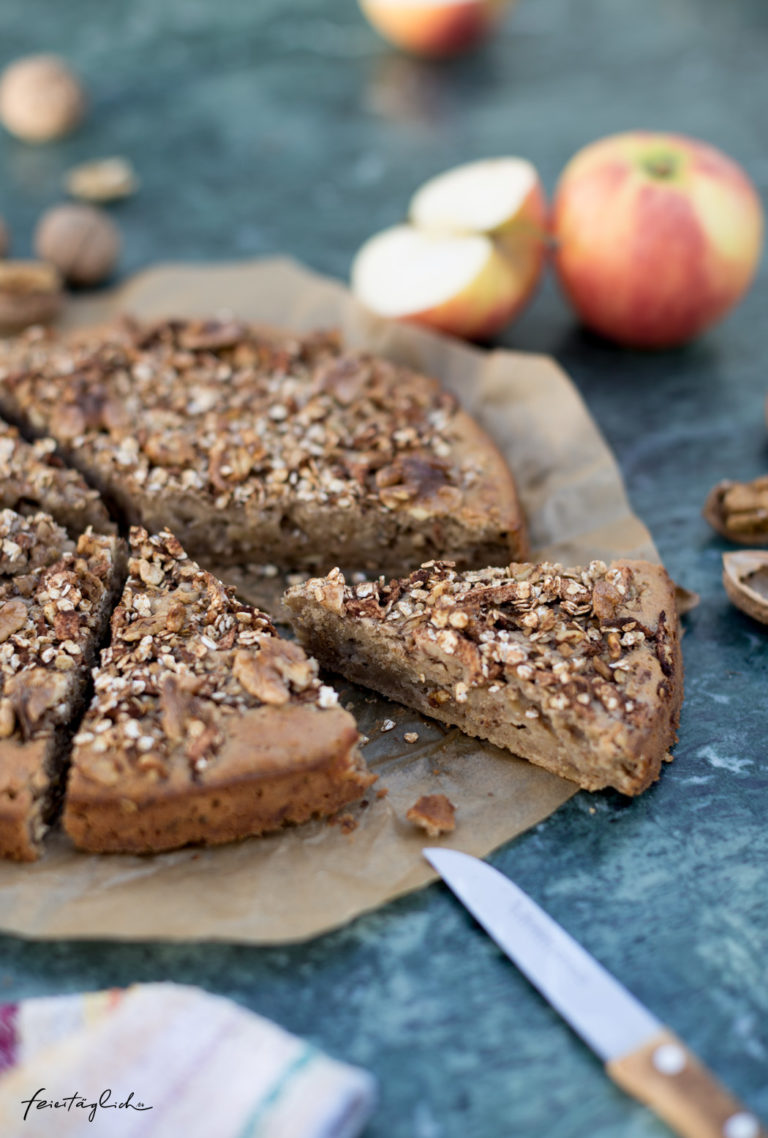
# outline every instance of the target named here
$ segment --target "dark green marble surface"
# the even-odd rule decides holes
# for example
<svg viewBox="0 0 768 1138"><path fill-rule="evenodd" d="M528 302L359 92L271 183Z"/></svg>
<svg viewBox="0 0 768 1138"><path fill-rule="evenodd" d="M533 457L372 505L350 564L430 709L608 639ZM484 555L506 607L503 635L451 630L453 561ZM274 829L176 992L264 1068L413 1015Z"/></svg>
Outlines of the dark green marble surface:
<svg viewBox="0 0 768 1138"><path fill-rule="evenodd" d="M60 145L34 149L0 138L0 210L12 227L16 254L27 252L34 219L57 195L59 176L76 160L112 152L132 156L144 181L141 194L115 208L126 237L125 272L159 259L207 260L286 252L327 273L345 277L353 252L371 231L399 218L409 195L424 177L461 160L505 152L525 154L537 164L549 190L568 157L585 142L611 131L646 126L683 130L719 144L745 165L765 195L768 184L768 8L763 0L525 0L488 49L449 66L421 66L389 51L364 24L351 0L3 0L0 10L0 63L32 50L58 49L80 66L94 97L85 129ZM768 1117L768 760L765 729L768 633L728 607L719 583L722 548L699 516L706 490L721 477L750 478L768 469L764 404L768 388L768 285L765 267L750 297L726 323L685 351L648 355L623 353L579 331L550 284L503 343L553 353L573 376L619 457L634 507L649 525L672 574L703 597L686 635L687 696L676 759L656 787L634 803L611 794L579 795L545 823L496 853L494 859L696 1049L752 1108ZM366 1138L661 1138L666 1128L612 1087L595 1059L440 887L432 887L305 946L269 949L203 945L0 942L0 995L9 998L160 979L200 984L268 1015L335 1054L371 1068L381 1082L381 1103Z"/></svg>

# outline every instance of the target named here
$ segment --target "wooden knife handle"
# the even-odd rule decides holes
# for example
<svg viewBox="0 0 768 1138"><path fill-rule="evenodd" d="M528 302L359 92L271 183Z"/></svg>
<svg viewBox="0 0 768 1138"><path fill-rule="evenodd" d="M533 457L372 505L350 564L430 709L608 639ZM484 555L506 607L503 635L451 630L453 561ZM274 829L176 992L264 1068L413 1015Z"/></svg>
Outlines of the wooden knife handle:
<svg viewBox="0 0 768 1138"><path fill-rule="evenodd" d="M768 1138L768 1132L756 1117L735 1099L671 1031L664 1030L636 1051L609 1062L605 1067L613 1081L625 1091L649 1107L682 1138Z"/></svg>

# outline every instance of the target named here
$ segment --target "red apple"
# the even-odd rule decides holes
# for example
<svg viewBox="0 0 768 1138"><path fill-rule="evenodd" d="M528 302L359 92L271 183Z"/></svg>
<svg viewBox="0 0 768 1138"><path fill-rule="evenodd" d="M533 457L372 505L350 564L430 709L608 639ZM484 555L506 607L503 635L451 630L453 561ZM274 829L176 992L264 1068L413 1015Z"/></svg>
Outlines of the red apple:
<svg viewBox="0 0 768 1138"><path fill-rule="evenodd" d="M359 0L362 10L379 33L392 44L418 55L440 57L455 55L476 45L494 28L509 0Z"/></svg>
<svg viewBox="0 0 768 1138"><path fill-rule="evenodd" d="M586 325L618 343L640 347L667 347L685 343L721 318L745 293L755 274L762 246L763 212L757 192L743 169L716 148L681 135L631 131L599 140L577 153L562 173L554 200L552 227L555 244L555 264L562 288Z"/></svg>

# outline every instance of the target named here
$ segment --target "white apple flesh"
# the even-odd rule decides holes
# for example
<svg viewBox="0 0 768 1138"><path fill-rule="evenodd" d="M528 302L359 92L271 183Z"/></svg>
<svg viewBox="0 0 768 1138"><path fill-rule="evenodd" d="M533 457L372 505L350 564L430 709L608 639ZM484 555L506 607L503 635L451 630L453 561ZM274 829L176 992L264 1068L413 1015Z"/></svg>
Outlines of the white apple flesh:
<svg viewBox="0 0 768 1138"><path fill-rule="evenodd" d="M490 239L482 235L455 235L422 231L410 225L399 225L381 232L365 243L356 256L352 271L352 290L366 308L379 316L413 322L464 338L481 340L491 337L509 322L519 303L518 282L515 272Z"/></svg>

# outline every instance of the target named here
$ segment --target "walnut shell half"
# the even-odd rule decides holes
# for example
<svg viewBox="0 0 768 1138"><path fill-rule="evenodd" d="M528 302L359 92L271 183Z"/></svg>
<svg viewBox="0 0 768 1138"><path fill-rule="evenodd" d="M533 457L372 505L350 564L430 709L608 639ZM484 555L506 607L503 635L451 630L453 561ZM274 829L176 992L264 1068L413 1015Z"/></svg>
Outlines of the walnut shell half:
<svg viewBox="0 0 768 1138"><path fill-rule="evenodd" d="M728 597L735 606L756 620L764 624L768 624L768 551L733 551L723 555L723 583Z"/></svg>

